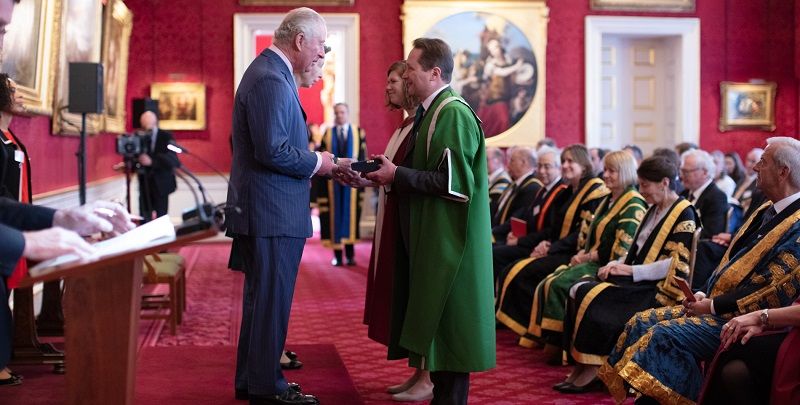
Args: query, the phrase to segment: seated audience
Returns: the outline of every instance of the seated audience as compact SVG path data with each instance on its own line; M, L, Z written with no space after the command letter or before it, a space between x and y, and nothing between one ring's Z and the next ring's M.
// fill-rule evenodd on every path
M609 262L625 255L631 245L634 236L647 208L644 199L635 188L636 180L636 162L630 154L622 151L608 153L604 160L604 183L612 192L603 198L590 220L583 224L589 224L587 233L582 233L578 244L584 248L571 258L568 265L562 265L538 284L535 291L527 337L546 344L546 353L554 355L550 362L561 363L561 334L563 330L564 309L570 286L577 280L584 276L596 274L599 267Z
M765 203L737 233L720 265L710 277L705 292L696 292L692 300L685 300L681 306L665 307L639 312L630 319L610 355L598 374L618 402L624 400L627 393L626 383L641 394L640 402L649 403L655 401L666 403L697 401L702 381L700 362L711 360L721 342L720 336L727 319L749 312L789 305L794 300L800 285L799 246L797 241L800 236L800 141L786 137L774 137L767 140L768 145L755 169L758 174L758 186L772 203Z
M501 196L510 184L512 180L505 168L505 154L501 148L490 147L486 149L487 155L487 167L489 174L490 215L494 219ZM414 113L409 116L413 117Z
M676 173L680 170L681 162L680 156L675 150L667 148L656 148L653 152L652 156L661 156L667 159L674 165L676 169ZM674 180L675 187L674 191L679 195L685 190L685 188L682 183L679 176L676 175L676 177Z
M523 259L509 265L497 277L497 320L522 336L527 335L534 287L545 277L561 265L569 263L570 259L578 250L579 234L587 232L592 215L604 197L610 193L601 180L595 177L587 149L583 145L576 144L566 147L561 155L562 179L570 188L563 193L569 195L569 199L555 208L549 237L539 242L530 254L529 258ZM520 343L530 346L529 341Z
M557 148L557 145L554 139L547 137L545 137L537 142L536 149L537 151L541 149L543 147Z
M511 230L510 220L512 216L521 217L523 210L530 205L538 191L542 186L542 182L536 178L534 171L537 166L535 151L528 147L516 147L511 150L507 168L510 176L513 181L501 196L499 202L496 214L493 218L492 225L492 231L495 242L504 245L506 236Z
M711 154L715 164L714 181L718 188L725 193L727 197L731 198L736 188L736 183L727 173L726 169L725 156L721 151L715 149Z
M698 145L694 143L690 142L683 142L675 146L675 150L678 154L679 156L689 150L699 149Z
M538 243L549 238L553 233L551 227L560 225L560 220L553 220L559 208L572 196L561 177L561 165L558 150L545 146L538 151L537 177L544 185L537 193L531 205L525 209L522 216L518 218L526 222L526 235L517 238L511 231L506 237L506 245L493 245L493 263L495 282L499 273L510 263L529 256Z
M603 166L603 159L609 151L602 148L596 147L594 148L590 148L589 151L594 171L597 175L597 177L602 178Z
M630 154L635 158L637 165L640 164L643 159L643 154L642 150L638 146L633 144L629 144L629 145L624 146L622 150Z
M564 327L564 348L575 362L575 366L564 382L553 386L556 390L573 393L585 392L597 386L596 382L597 371L604 358L612 349L627 320L635 313L649 308L677 304L683 296L680 290L672 284L675 275L688 280L691 243L697 225L695 209L690 203L676 194L674 189L677 167L665 157L655 156L644 160L638 170L640 191L650 206L626 255L610 262L598 270L594 278L581 280L571 287Z
M738 153L734 152L728 152L724 154L725 172L733 179L737 186L741 185L746 177L745 167Z
M755 165L759 162L764 151L759 148L754 148L746 155L745 170L746 176L743 181L739 183L733 196L738 202L744 212L748 211L751 205L760 206L759 201L763 199L763 195L755 195L760 192L756 185L756 174L754 170Z
M701 239L711 238L712 236L726 231L728 204L726 195L714 184L713 179L716 167L712 158L707 152L693 148L681 155L680 177L683 184L687 189L680 195L693 203L697 210L702 227Z

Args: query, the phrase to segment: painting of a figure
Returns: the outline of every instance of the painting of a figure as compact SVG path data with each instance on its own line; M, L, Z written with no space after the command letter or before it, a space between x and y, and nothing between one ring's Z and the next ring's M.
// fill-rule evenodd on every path
M206 128L206 114L205 85L201 83L152 83L151 88L151 98L158 100L160 125L161 128L173 130L201 130Z
M122 0L111 0L106 7L105 14L103 58L105 94L104 101L105 128L107 132L121 133L125 131L125 93L127 81L128 55L133 16Z
M775 128L774 108L776 89L776 82L750 83L722 82L720 86L721 90L721 102L720 131L726 131L740 129L760 129L772 132Z
M451 86L460 93L482 120L485 135L489 137L502 133L516 124L529 109L536 94L538 77L536 59L532 46L524 34L518 27L502 16L483 12L463 12L446 17L435 24L424 36L440 38L449 43L454 53L454 67Z
M37 60L39 50L37 45L39 41L41 21L41 16L43 11L42 0L27 0L19 3L14 10L14 17L11 22L6 28L7 32L3 44L4 56L1 70L6 73L20 85L31 88L36 88Z
M69 62L88 62L99 63L101 54L102 20L102 2L94 0L65 0L63 7L63 17L62 21L63 33L61 44L61 49L53 126L53 133L68 133L75 134L79 128L64 122L80 123L80 119L77 115L67 114L63 109L68 105L69 85ZM92 114L87 121L87 132L92 133L98 133L100 124L100 119Z

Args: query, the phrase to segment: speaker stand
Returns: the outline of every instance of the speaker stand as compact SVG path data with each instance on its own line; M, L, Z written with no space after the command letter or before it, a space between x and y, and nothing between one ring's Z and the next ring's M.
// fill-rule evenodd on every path
M86 133L86 119L87 113L82 111L81 116L82 114L79 149L76 154L78 162L79 195L80 205L84 205L86 202Z

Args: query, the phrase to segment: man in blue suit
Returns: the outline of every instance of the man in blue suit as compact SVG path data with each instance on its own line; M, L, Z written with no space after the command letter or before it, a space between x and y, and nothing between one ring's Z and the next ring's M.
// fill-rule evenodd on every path
M300 104L293 74L306 72L323 58L327 31L324 20L313 9L299 8L289 12L275 32L272 45L254 60L243 75L235 96L233 116L233 160L228 198L227 227L233 234L244 263L245 280L243 310L237 358L235 386L237 399L249 399L251 404L318 404L315 396L302 394L298 386L287 382L281 371L279 363L285 341L294 286L305 239L312 235L309 204L310 178L314 175L330 175L336 166L330 153L309 152L305 114Z

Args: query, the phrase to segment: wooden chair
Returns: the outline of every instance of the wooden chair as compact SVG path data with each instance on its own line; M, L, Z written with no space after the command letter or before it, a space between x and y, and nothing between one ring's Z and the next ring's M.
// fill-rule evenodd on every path
M142 319L165 319L169 321L171 335L175 335L177 326L182 322L182 315L186 306L185 272L184 257L174 253L160 253L146 256L143 261L143 284L168 284L168 290L166 294L161 293L147 294L142 294Z

